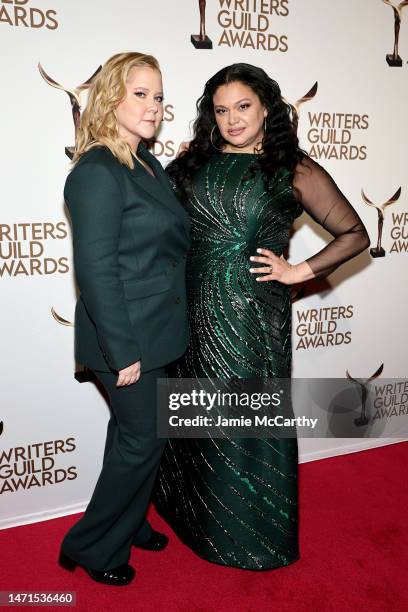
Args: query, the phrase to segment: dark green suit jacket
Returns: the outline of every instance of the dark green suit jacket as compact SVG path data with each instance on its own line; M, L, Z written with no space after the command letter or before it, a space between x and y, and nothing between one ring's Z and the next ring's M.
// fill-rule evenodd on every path
M140 145L137 154L147 162L155 173L154 179L136 159L134 171L122 164L104 146L92 149L83 155L67 178L64 194L72 220L75 274L80 293L75 312L75 360L95 370L106 371L118 371L141 359L142 372L168 364L183 354L188 342L185 284L185 269L186 255L189 244L189 217L175 196L164 171L156 158Z

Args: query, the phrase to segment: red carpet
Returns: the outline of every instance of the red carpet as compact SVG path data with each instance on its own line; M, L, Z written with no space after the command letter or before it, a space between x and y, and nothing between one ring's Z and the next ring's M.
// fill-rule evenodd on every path
M407 481L408 443L400 443L380 448L300 465L300 510L301 560L288 567L260 573L219 567L198 559L174 537L166 550L157 554L133 550L131 561L138 573L134 582L128 587L116 588L95 584L80 568L71 574L55 565L60 541L67 528L79 518L72 516L1 531L0 590L71 590L77 592L77 611L204 612L350 612L406 612L408 608L408 540L405 516L408 500ZM170 530L152 511L150 517L154 526L170 534ZM56 609L47 606L40 609Z

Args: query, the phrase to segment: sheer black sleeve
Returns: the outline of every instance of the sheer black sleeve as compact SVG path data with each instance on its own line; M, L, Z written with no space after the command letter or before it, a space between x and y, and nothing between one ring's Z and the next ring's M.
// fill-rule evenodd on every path
M326 276L336 269L339 265L355 256L367 248L370 242L366 229L356 211L339 189L329 174L318 164L306 156L296 167L293 183L295 193L305 211L335 238L316 254L306 260L315 276Z

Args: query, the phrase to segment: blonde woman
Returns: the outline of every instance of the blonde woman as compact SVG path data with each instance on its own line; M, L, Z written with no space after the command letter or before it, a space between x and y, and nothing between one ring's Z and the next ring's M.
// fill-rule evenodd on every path
M109 395L111 411L106 440L103 466L90 502L83 516L67 533L62 543L59 562L67 571L81 565L93 580L112 585L127 585L134 579L135 571L128 563L132 546L155 551L163 550L169 538L151 529L146 519L146 512L165 440L156 438L156 379L164 375L164 366L183 354L188 341L185 288L185 258L189 243L189 218L173 193L161 165L143 144L153 139L163 117L163 91L161 74L157 60L151 56L134 52L115 55L106 62L91 88L87 106L82 116L74 159L75 165L66 182L64 193L72 221L75 274L80 293L75 314L75 359L92 370Z

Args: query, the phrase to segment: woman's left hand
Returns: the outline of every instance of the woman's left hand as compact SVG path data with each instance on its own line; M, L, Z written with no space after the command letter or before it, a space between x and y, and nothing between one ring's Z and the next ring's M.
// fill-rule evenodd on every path
M290 264L283 256L279 257L268 249L258 248L257 252L260 256L251 256L249 261L264 264L262 267L250 268L250 273L260 275L255 279L260 282L271 281L278 281L286 285L291 285L299 282L302 280L299 276L298 266Z

